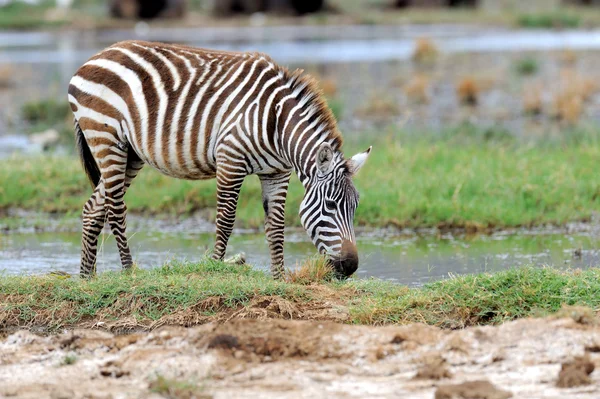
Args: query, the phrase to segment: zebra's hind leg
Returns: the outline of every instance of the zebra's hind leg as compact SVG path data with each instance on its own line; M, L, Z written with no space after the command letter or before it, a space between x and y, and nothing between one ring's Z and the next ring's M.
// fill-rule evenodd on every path
M90 147L98 166L100 173L100 182L98 186L102 188L101 192L104 206L104 220L108 223L117 243L122 265L122 267L126 269L131 267L133 263L126 235L126 213L127 209L124 200L124 195L131 182L143 165L139 159L133 159L128 163L128 153L127 148L121 148L116 145L108 147L104 143L103 147L93 145Z
M282 173L270 175L260 175L259 177L261 182L263 207L265 212L265 234L269 246L271 262L271 272L274 279L282 279L284 272L284 238L285 216L285 204L291 172Z
M90 198L83 207L83 220L81 264L80 276L86 278L96 273L96 262L98 237L104 227L105 221L104 183L100 181Z
M123 198L132 181L143 167L144 162L140 160L134 152L130 150L128 155L118 160L114 157L111 158L110 167L104 168L101 167L101 171L106 187L105 191L106 211L106 217L112 233L116 240L123 268L128 269L132 267L133 262L126 234L126 220L127 208Z
M127 208L124 201L124 197L133 180L137 175L144 165L144 162L140 160L134 152L130 150L124 176L122 191L118 189L120 183L120 179L114 180L115 194L107 197L107 214L111 230L116 240L123 268L128 269L132 267L133 262L126 234L126 220Z

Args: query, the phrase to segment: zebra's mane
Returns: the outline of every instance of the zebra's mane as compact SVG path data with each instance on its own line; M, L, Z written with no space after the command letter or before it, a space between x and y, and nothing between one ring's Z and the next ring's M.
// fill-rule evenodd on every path
M328 105L323 92L315 78L308 74L305 74L303 69L297 69L291 72L286 69L283 71L285 80L289 82L291 90L300 92L295 98L300 102L306 102L306 107L314 116L319 118L320 122L319 127L327 134L332 146L335 150L341 149L343 142L343 138L337 126L336 118Z

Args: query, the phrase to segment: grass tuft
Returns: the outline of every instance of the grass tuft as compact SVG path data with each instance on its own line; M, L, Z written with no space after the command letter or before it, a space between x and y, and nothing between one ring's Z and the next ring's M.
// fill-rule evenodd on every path
M439 52L438 48L434 42L429 38L418 38L415 42L414 48L412 56L413 61L420 64L434 64L439 56Z
M516 62L515 67L516 72L520 75L525 76L533 75L537 73L539 69L539 65L537 59L530 57L527 57L520 59Z
M404 92L407 98L412 101L416 103L424 104L429 102L429 89L431 84L429 79L426 75L420 74L416 74L408 81L404 87Z
M62 366L71 365L75 364L77 361L78 360L76 355L72 354L68 354L62 359L61 364Z
M159 374L149 385L149 388L151 392L159 394L168 399L211 399L213 395L209 395L202 392L202 389L192 382L172 379L167 378Z
M457 96L461 104L466 105L473 106L478 105L481 88L476 79L471 77L463 77L458 83L456 89Z
M331 281L335 276L335 272L325 256L317 256L305 260L300 267L295 270L288 271L286 277L286 281L293 284L299 284L304 285L314 283L318 283L326 281Z
M525 86L524 90L523 99L523 110L525 114L530 115L540 115L543 110L543 104L542 89L540 84L530 84Z
M557 119L572 125L576 124L579 120L583 111L583 100L581 95L575 91L570 89L562 89L555 93L553 101L554 109L554 114Z

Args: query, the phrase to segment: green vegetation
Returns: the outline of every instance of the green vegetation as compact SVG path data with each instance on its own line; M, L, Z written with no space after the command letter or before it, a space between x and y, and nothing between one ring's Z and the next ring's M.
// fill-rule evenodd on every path
M581 22L581 16L568 12L562 11L558 11L545 13L525 14L519 16L517 20L520 26L528 28L575 28L580 26Z
M77 356L73 354L69 354L65 356L64 357L61 362L61 365L65 366L68 365L72 365L76 363L77 361Z
M374 280L359 280L353 283L357 289L369 299L361 298L351 309L352 321L361 324L376 324L422 322L448 328L460 328L472 325L499 324L512 319L534 316L544 316L559 311L565 306L585 306L600 311L600 269L564 272L549 268L524 267L505 271L494 274L465 275L429 284L420 289L404 289L406 294L400 294L402 287L394 289L391 283Z
M332 267L325 256L318 256L308 260L303 265L303 266L295 270L288 271L286 278L288 282L296 284L309 284L314 282L331 281L336 278L334 269Z
M55 129L58 133L58 140L50 146L59 144L71 149L74 145L73 117L68 103L62 99L58 102L54 97L37 101L27 102L21 108L21 119L26 123L25 133L29 134L42 132L48 129Z
M521 59L516 62L515 67L516 72L520 75L533 75L537 73L539 69L539 65L537 59L531 57L527 57Z
M600 22L600 14L595 7L562 6L558 8L542 5L539 12L533 14L519 15L519 8L502 7L499 11L496 6L489 9L483 5L477 8L459 7L414 7L394 9L383 5L392 1L354 0L330 0L328 3L335 12L322 12L299 17L304 24L322 25L326 24L365 24L369 25L414 23L420 24L450 23L496 25L512 26L517 22L520 26L549 28L556 27L597 26ZM57 10L55 0L43 0L37 6L17 2L0 8L0 29L44 29L65 26L82 29L133 26L136 21L126 21L109 18L105 0L74 0L71 10ZM205 26L215 26L227 24L226 20L213 17L211 10L211 0L190 0L188 4L189 15L183 20L175 21L176 25L198 26L198 22ZM275 14L268 14L265 20L266 25L276 25L290 21ZM253 19L249 16L237 16L236 24L251 25ZM173 20L151 21L154 26L174 26Z
M597 311L600 307L600 269L562 272L554 269L526 267L498 273L462 276L426 285L421 288L409 288L377 279L317 282L300 284L274 280L269 276L248 266L234 266L210 260L197 263L170 263L153 270L134 270L126 272L105 272L90 280L57 276L0 276L0 329L21 326L38 326L52 330L75 325L85 326L101 322L124 329L151 328L165 324L190 325L239 316L252 307L267 307L281 317L292 317L307 309L345 309L347 323L378 324L421 322L447 328L457 328L473 325L496 324L521 317L545 315L559 311L563 306L586 306Z
M170 399L192 398L199 399L208 399L212 398L212 395L206 395L202 393L202 389L192 382L170 379L166 378L161 375L158 375L155 380L151 382L149 387L152 392L160 394L163 397Z
M354 180L361 195L361 202L356 215L356 224L372 226L431 227L464 227L483 230L497 227L528 226L586 220L597 210L600 203L600 182L597 178L597 161L600 157L600 137L596 131L566 131L557 139L545 138L536 143L517 140L503 129L478 129L471 126L462 126L439 135L395 132L388 134L378 132L378 139L367 139L364 134L358 142L348 140L344 153L351 155L373 144L373 152L365 167ZM12 208L76 215L92 192L77 159L52 157L30 158L19 157L0 160L0 211ZM147 214L186 215L201 209L209 219L213 216L216 203L216 181L185 181L164 176L147 166L135 180L125 198L131 212ZM261 227L264 219L258 178L250 175L242 189L237 218L239 226ZM299 226L298 210L304 190L294 176L289 192L286 216L286 224Z
M25 103L22 107L22 116L24 120L30 123L40 123L42 122L50 124L55 124L63 122L68 118L73 119L68 102L62 101L58 101L55 99L46 99L43 100Z
M54 17L49 15L48 11L55 7L55 2L51 0L45 0L36 5L30 5L23 2L13 2L0 8L0 29L35 29L61 26L67 22L63 17L59 16Z

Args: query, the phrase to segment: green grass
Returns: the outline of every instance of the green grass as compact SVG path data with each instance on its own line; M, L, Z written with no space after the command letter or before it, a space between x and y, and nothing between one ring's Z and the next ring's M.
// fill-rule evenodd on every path
M578 14L563 11L559 11L527 14L520 15L517 20L519 26L527 28L578 28L581 24L581 18Z
M525 76L533 75L537 73L539 69L539 64L536 58L528 57L520 59L516 62L515 67L517 74Z
M386 136L378 133L378 139L368 139L366 134L361 137L360 143L348 141L345 149L348 156L373 144L373 154L354 181L362 198L355 218L357 225L417 227L467 227L476 229L528 226L586 220L600 208L600 181L597 177L597 162L600 157L600 135L596 132L564 132L560 139L531 142L515 141L506 131L474 129L467 126L447 132L434 138L422 133L417 140L397 132ZM52 157L32 158L16 157L0 160L0 211L15 208L63 214L77 215L92 192L77 159ZM202 209L211 219L216 203L216 181L187 181L166 177L146 166L125 197L130 212L153 214L186 215ZM238 226L260 227L264 219L258 178L250 175L244 184L237 213ZM304 190L294 176L289 192L286 214L286 225L299 226L298 210Z
M62 366L71 365L75 364L77 361L77 356L73 354L66 354L68 355L64 356L61 362L61 364Z
M48 18L48 11L55 6L55 2L50 0L43 0L37 5L29 5L23 2L13 2L0 8L0 29L33 29L57 27L61 26L67 22L64 18L60 17L56 18Z
M524 267L491 274L466 275L428 284L420 289L405 289L405 294L401 295L402 287L394 288L392 284L376 280L359 280L353 283L358 290L370 295L369 299L359 301L351 310L352 321L362 324L379 324L421 322L448 328L460 328L472 325L499 324L506 321L531 316L544 316L559 311L564 306L584 306L592 308L596 312L600 311L600 269L564 272L549 268Z
M74 148L73 129L73 117L68 103L64 101L58 101L52 98L28 102L22 105L20 117L25 124L25 134L39 133L49 129L56 130L59 134L57 142L52 144L52 146L60 145L70 149Z
M327 3L337 12L322 12L298 18L305 24L319 25L328 24L363 24L367 25L388 24L427 24L444 23L512 26L516 23L521 26L550 28L555 27L596 26L600 23L600 14L595 7L562 6L558 8L541 4L537 13L522 15L518 8L502 7L498 10L490 10L485 7L474 8L416 7L395 10L389 7L391 0L331 0ZM111 19L108 14L105 0L75 0L72 9L64 13L56 12L54 0L43 0L40 5L13 4L0 8L0 29L44 29L68 26L75 29L121 28L125 26L132 26L136 22ZM214 18L208 1L193 0L188 3L189 15L183 20L168 21L162 20L152 21L153 26L197 26L199 22L204 26L217 26L229 23L227 19ZM283 18L276 14L267 14L266 25L289 24L289 18ZM236 25L252 25L252 16L236 16Z
M132 326L149 328L158 320L169 316L169 323L187 325L210 320L220 314L226 316L243 309L255 299L273 298L290 303L299 308L309 306L346 307L349 315L347 323L380 325L381 324L421 322L448 328L456 328L473 325L495 324L522 317L547 315L558 311L564 306L586 306L597 312L600 308L600 269L562 272L554 269L526 267L493 274L485 274L456 277L426 285L421 288L409 288L378 279L316 282L308 285L275 281L264 273L245 266L231 266L217 261L205 260L198 263L171 263L152 270L135 270L128 272L105 272L90 280L57 276L0 276L0 329L33 326L55 330L67 326L124 320Z
M169 399L180 399L185 398L204 399L208 399L212 398L212 395L203 394L203 389L193 382L189 381L172 379L166 378L159 374L150 384L149 387L152 392L159 394L163 397Z
M55 99L44 99L44 100L28 102L23 105L21 109L23 119L30 123L39 123L43 122L51 124L63 123L67 119L72 119L71 111L68 103L64 101L60 101Z

